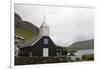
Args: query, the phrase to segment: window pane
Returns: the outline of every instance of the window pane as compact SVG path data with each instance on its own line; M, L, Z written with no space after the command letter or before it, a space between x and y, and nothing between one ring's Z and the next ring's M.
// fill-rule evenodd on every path
M44 44L48 44L48 39L44 39Z

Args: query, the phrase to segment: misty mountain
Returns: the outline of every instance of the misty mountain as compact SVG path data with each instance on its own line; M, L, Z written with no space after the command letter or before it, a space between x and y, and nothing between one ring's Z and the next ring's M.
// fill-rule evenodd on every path
M94 49L94 40L92 39L90 40L88 40L76 42L69 46L69 48L77 50L88 49Z

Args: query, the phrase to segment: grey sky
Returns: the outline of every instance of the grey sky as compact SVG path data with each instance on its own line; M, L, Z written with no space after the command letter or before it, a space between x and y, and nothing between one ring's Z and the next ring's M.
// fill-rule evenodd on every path
M48 25L50 28L50 36L55 43L56 44L63 46L66 46L74 42L84 40L93 39L94 37L94 31L93 29L94 25L93 27L94 19L94 9L88 8L79 8L63 7L47 6L31 5L19 4L15 4L15 12L19 14L23 20L24 20L28 21L32 23L38 27L41 27L39 26L43 23L44 15L46 15L46 21Z

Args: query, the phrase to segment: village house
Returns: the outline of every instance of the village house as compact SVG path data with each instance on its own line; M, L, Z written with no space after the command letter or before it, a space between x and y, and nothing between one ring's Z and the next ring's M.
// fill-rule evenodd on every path
M15 36L15 49L14 47L15 51L15 56L18 56L19 52L19 48L22 46L24 39L23 37L16 35Z

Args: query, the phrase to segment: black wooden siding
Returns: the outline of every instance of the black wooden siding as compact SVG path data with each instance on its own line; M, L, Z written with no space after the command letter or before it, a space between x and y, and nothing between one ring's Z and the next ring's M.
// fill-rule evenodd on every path
M25 56L25 57L29 56L29 54L32 50L31 46L28 47L20 48L19 56Z
M51 41L50 37L46 36L43 36L39 41L35 43L32 47L33 56L43 56L43 48L48 48L49 50L48 49L49 53L49 56L56 56L56 47L52 40ZM44 39L48 39L48 44L44 44Z
M32 56L43 56L43 48L48 48L49 50L48 49L49 53L49 56L56 56L56 46L50 38L51 37L45 36L44 35L41 39L31 46L26 47L22 48L20 48L20 54L18 55L23 56L29 56L29 53L32 52ZM48 39L48 44L44 44L44 39Z

